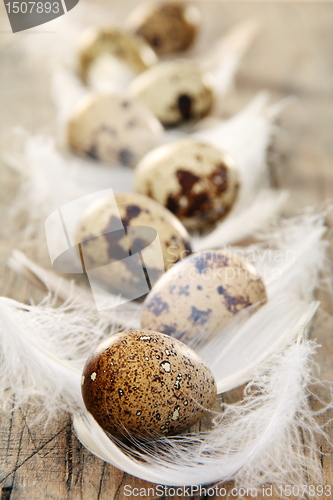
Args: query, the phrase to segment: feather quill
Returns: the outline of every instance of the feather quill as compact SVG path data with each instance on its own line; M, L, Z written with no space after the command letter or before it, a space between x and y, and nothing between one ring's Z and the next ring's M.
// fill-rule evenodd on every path
M260 228L265 225L281 211L289 195L288 191L265 189L261 189L251 203L242 210L232 210L228 217L214 228L211 232L206 235L193 237L193 247L194 251L198 251L206 249L218 249L229 245L233 245L249 237L253 237Z
M256 19L248 19L237 24L233 27L210 47L208 51L202 55L197 57L204 70L210 71L213 75L215 80L215 88L219 100L223 97L233 84L235 74L241 60L249 49L257 36L260 29L260 22ZM219 101L216 106L216 112L221 104Z

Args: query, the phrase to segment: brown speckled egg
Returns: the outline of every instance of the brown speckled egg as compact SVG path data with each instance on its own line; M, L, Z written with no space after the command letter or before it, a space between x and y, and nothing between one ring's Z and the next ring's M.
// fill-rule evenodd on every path
M77 103L69 120L67 130L69 147L82 156L86 156L107 163L134 166L145 153L158 144L162 128L157 119L139 103L129 98L113 94L96 93L85 97Z
M131 434L135 437L152 437L163 434L176 434L186 429L203 418L207 410L211 408L216 398L216 385L212 374L201 358L192 350L179 341L157 332L141 330L131 330L116 334L100 344L88 359L83 370L82 383L82 396L87 409L102 428L111 434L118 436Z
M202 71L199 65L193 61L185 60L182 59L162 62L154 66L135 78L130 87L131 92L133 96L141 100L162 123L167 126L176 125L185 120L198 119L206 115L211 109L213 102L213 82L210 74Z
M213 223L224 218L232 207L236 199L239 185L238 174L233 158L228 154L208 144L191 139L185 139L158 147L143 157L137 166L135 172L135 187L137 192L144 194L156 200L175 214L188 229L196 229L208 226Z
M196 7L185 2L164 2L160 3L150 3L141 5L133 11L128 20L126 25L147 41L157 54L162 55L184 51L190 47L196 37L198 30L201 16L199 11Z
M77 227L75 239L81 246L86 269L94 269L97 274L98 268L117 260L117 272L108 268L101 268L99 278L111 288L126 295L126 291L135 288L140 282L142 274L142 260L127 259L130 255L136 253L139 249L145 249L141 254L150 279L150 285L154 284L164 271L163 264L166 270L175 263L191 253L191 248L189 236L185 228L173 214L153 200L142 195L134 193L115 194L116 206L112 197L103 197L92 203L86 210ZM156 230L162 250L162 269L154 259L160 249L153 246L147 249L155 237L155 233L151 236L149 228ZM136 226L144 227L143 231L134 236L134 241L128 237L129 232L128 227L132 228ZM121 228L125 226L126 231Z
M255 268L238 254L231 252L206 250L191 255L173 267L159 279L145 300L141 316L141 328L150 329L177 336L184 333L181 337L184 342L192 338L196 335L206 335L205 329L211 319L215 327L215 320L220 327L229 320L239 311L254 304L265 302L267 299L264 282L259 278Z
M141 38L116 28L110 27L101 27L99 28L93 27L84 32L79 42L79 54L78 52L80 74L84 81L87 81L89 71L92 64L101 56L106 55L114 57L127 66L135 75L145 70L157 62L157 58L154 52L148 44Z

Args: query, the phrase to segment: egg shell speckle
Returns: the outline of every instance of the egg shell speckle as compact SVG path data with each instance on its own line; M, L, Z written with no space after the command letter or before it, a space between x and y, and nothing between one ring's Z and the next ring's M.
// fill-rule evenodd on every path
M162 2L164 3L144 4L135 9L128 19L127 24L131 29L144 38L159 55L163 55L175 53L183 51L190 47L197 35L201 16L199 11L195 6L181 2Z
M131 83L130 90L132 95L142 101L151 112L165 125L176 125L184 120L197 119L206 115L210 110L213 104L214 95L213 92L213 80L210 74L202 71L199 65L193 61L178 59L180 60L167 61L159 63L141 74Z
M76 104L67 125L68 146L78 154L110 164L120 164L133 167L144 154L159 143L162 127L155 117L139 103L129 98L114 94L96 93L85 97Z
M81 246L86 269L93 268L98 272L98 266L103 266L110 263L111 259L117 260L117 274L111 269L101 268L100 280L110 286L113 291L123 292L137 286L142 270L141 260L136 263L126 258L130 255L129 243L125 231L121 230L115 234L115 228L141 226L156 229L159 238L165 269L167 269L175 263L191 253L190 238L185 228L173 214L153 200L137 193L118 193L114 195L116 202L116 206L112 197L104 197L92 203L86 210L78 224L75 237L77 242L82 242ZM152 285L161 275L164 270L155 266L154 259L155 246L151 246L151 251L147 250L143 252L144 260ZM140 244L141 248L146 246L143 240L147 233L140 233L141 237ZM136 245L134 240L132 247Z
M196 229L206 227L215 222L222 219L228 214L236 199L239 186L239 177L233 158L228 154L208 144L191 139L185 139L158 147L143 157L135 169L135 190L154 199L166 207L176 215L188 229Z
M205 329L211 319L214 327L216 322L220 327L227 323L237 312L253 304L265 302L267 299L264 282L258 276L254 266L235 253L231 252L207 250L193 254L180 262L161 277L148 295L144 303L141 318L141 328L156 330L171 335L183 334L181 338L185 343L197 336L206 335Z
M115 57L125 64L136 74L138 74L157 62L157 58L154 52L148 44L140 38L130 33L116 28L108 27L102 27L98 28L94 27L88 29L83 33L79 42L79 48L78 55L79 59L80 73L84 81L87 81L87 77L91 66L94 61L103 54L107 54Z
M116 334L100 344L87 360L83 372L82 396L87 409L103 429L115 436L132 434L136 437L152 437L157 434L176 434L186 429L200 420L205 416L206 410L211 408L216 398L216 385L212 374L204 362L196 353L179 341L157 332L141 330L132 330ZM96 374L92 379L92 374Z

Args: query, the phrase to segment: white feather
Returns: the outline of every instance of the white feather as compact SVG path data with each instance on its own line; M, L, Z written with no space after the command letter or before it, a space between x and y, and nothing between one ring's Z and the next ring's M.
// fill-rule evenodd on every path
M116 57L106 53L101 55L94 61L90 65L87 77L87 83L90 88L98 92L107 92L114 93L123 92L125 88L128 89L131 83L136 76L135 72L131 68Z
M199 63L204 71L209 71L214 77L213 83L216 96L215 112L217 112L221 106L221 99L227 92L233 84L234 77L241 60L249 49L259 30L259 25L258 21L251 19L239 23L233 27L225 34L218 39L209 50L201 54L197 54L195 58ZM132 71L114 57L104 56L99 57L92 66L89 72L88 80L91 88L98 91L122 92L127 90L131 82L136 76Z
M199 352L212 368L220 391L228 390L244 383L250 379L258 361L264 359L280 346L289 342L296 329L308 314L313 315L313 310L297 298L283 292L287 286L299 295L311 301L314 290L318 287L320 274L326 267L325 251L328 243L322 237L325 230L323 214L310 213L287 220L281 219L270 226L266 233L261 231L261 243L250 247L235 250L256 264L267 286L269 301L254 314L249 310L244 311L220 331L218 327L218 317L212 322L190 342L190 346ZM91 294L87 288L71 285L65 278L60 278L52 271L46 271L32 262L19 252L15 250L9 262L10 267L33 283L43 287L54 293L62 300L67 300L70 296L76 300L78 317L83 314L80 308L92 310L96 310ZM116 323L124 329L140 327L139 318L142 305L132 302L98 314L106 321Z
M308 209L302 214L288 218L278 218L258 231L253 233L259 243L244 248L238 249L244 258L254 264L265 283L269 299L286 291L294 292L306 300L313 300L313 291L322 285L330 288L331 265L326 255L329 244L328 240L324 237L327 231L325 223L325 218L330 209L329 206L324 212L316 212L312 209Z
M49 32L43 39L42 44L39 36L31 36L30 32L22 33L23 40L21 44L22 49L26 58L29 62L31 67L36 67L36 72L43 68L47 75L56 67L60 64L66 67L72 68L73 74L77 68L77 54L79 37L87 27L105 25L105 19L111 25L119 25L119 20L116 19L114 9L110 8L106 10L104 6L95 3L85 2L76 6L74 10L53 20L48 25Z
M270 219L274 219L277 214L282 208L288 196L288 192L268 189L262 189L247 207L240 211L232 210L229 216L214 229L209 233L200 237L196 236L192 238L193 245L193 250L198 251L206 249L218 249L228 245L232 245L254 235L262 226L268 223Z
M309 405L306 387L312 380L310 357L314 351L314 345L305 341L303 344L295 344L273 356L268 364L263 366L245 392L245 398L242 402L232 405L223 405L223 412L215 417L215 424L211 431L170 438L162 438L149 446L142 445L142 452L122 451L119 446L108 437L89 414L75 416L74 424L77 435L84 445L99 457L129 473L153 482L170 485L203 484L235 479L236 485L245 488L260 488L261 484L270 483L275 485L292 484L300 486L306 483L306 478L312 483L321 482L322 478L315 440L315 434L324 434L314 419ZM303 453L306 446L307 453Z
M0 368L0 398L3 403L10 400L14 392L16 405L21 405L25 403L35 404L43 416L54 417L61 410L71 411L75 409L82 409L82 403L77 395L80 388L80 372L70 358L79 354L87 356L87 346L81 343L91 331L91 323L87 317L78 327L75 317L64 306L61 311L48 307L43 306L37 307L27 306L5 298L0 298L1 361ZM72 336L73 343L67 340ZM95 335L98 339L98 329Z
M253 19L249 19L239 23L234 26L211 46L206 52L197 57L204 70L209 71L213 74L215 81L215 87L216 93L219 99L229 90L233 83L234 77L240 62L251 46L259 31L260 27L258 20ZM220 103L217 106L218 109Z
M248 105L235 115L229 119L224 121L220 120L215 120L212 124L193 134L194 137L205 141L216 147L226 150L238 160L238 165L241 170L242 166L242 161L243 156L248 156L254 150L261 150L261 157L258 151L256 154L261 168L263 163L262 158L274 130L273 122L281 112L293 99L287 98L278 102L273 105L269 105L269 93L265 91L261 91L252 99ZM257 146L260 142L260 147Z
M78 41L85 28L93 26L105 26L106 19L108 25L123 28L123 19L116 19L115 10L109 6L84 3L77 6L75 10L75 15L71 12L52 21L52 30L41 44L38 37L21 34L24 41L21 45L31 66L38 68L42 65L47 72L54 70L61 63L62 67L69 68L74 75L77 68ZM196 59L202 64L204 69L213 72L216 79L217 92L225 92L231 84L239 63L251 46L259 30L259 22L254 19L248 19L235 25L213 43L209 50L195 55ZM108 69L104 77L103 71L98 71L101 79L109 78ZM123 83L120 90L124 90Z
M52 212L65 204L90 194L110 188L115 192L133 192L133 171L127 167L119 166L108 168L96 162L85 160L62 154L57 150L53 139L41 136L28 137L24 132L13 133L12 142L8 151L4 156L4 162L21 174L21 181L17 195L8 209L7 214L8 220L13 222L3 227L4 231L10 231L10 227L14 224L20 227L19 221L23 218L25 222L24 226L18 233L18 239L23 248L33 245L40 254L47 255L45 235L45 221Z
M198 347L197 351L210 367L214 375L219 393L225 392L240 386L250 380L254 375L259 364L280 348L285 346L295 339L300 328L312 318L319 305L316 301L311 305L301 301L297 297L288 293L273 299L258 309L255 314L250 315L250 311L241 318L229 324L223 328L223 332L218 333L202 347Z
M10 402L15 395L15 405L20 406L26 403L35 404L39 412L35 413L41 418L45 416L49 419L57 416L59 411L75 412L84 408L80 393L81 375L84 364L88 356L100 342L114 333L124 329L138 326L133 315L135 307L124 308L122 315L113 312L109 314L97 312L88 294L76 290L72 282L67 287L67 295L71 296L59 307L55 308L55 299L48 297L38 306L22 304L4 297L0 298L0 400L4 404ZM62 291L63 283L58 279L58 291ZM119 323L119 316L124 320Z
M129 473L150 481L172 485L199 484L235 479L244 487L257 487L264 482L282 483L288 479L288 484L302 484L305 464L312 479L318 479L320 469L315 452L314 432L320 430L313 418L307 400L306 385L310 382L309 357L314 350L309 344L292 346L280 353L275 354L267 366L257 373L247 390L245 400L241 403L225 407L221 415L216 414L215 423L211 431L158 440L152 444L137 445L138 451L123 450L120 444L109 439L99 426L84 409L80 392L80 375L85 357L95 344L105 336L105 324L99 319L91 318L89 311L78 313L73 305L69 304L60 309L52 309L47 304L41 307L27 306L8 299L0 299L1 334L1 400L8 400L9 386L15 391L16 403L21 405L26 402L42 405L43 414L53 417L58 411L63 409L75 414L74 423L79 439L96 455ZM212 349L210 362L216 374L218 366L230 361L232 357L235 365L242 366L245 357L237 355L237 345L241 349L246 333L244 329L231 344L231 349ZM280 331L285 342L291 341L297 331L304 331L316 309L317 303L310 307L305 304L293 316L287 336L282 323ZM310 447L310 453L304 454L304 442L297 438L300 429L304 431L306 442ZM262 335L258 336L248 349L262 349ZM229 375L218 382L220 388L230 385ZM266 319L276 324L276 319L266 312ZM262 331L268 327L261 324ZM259 352L258 361L263 359ZM294 302L293 307L301 305Z
M44 291L47 291L59 299L65 302L72 301L78 309L82 308L82 311L78 310L78 315L83 314L87 310L96 315L97 311L96 305L90 289L82 285L78 285L58 275L53 271L44 269L33 262L29 259L20 251L14 250L8 262L8 266L14 271L25 278L31 283ZM118 305L119 297L113 295L109 292L105 292L109 302L113 298L115 306L109 309L102 311L98 311L99 317L105 321L108 329L111 324L116 324L123 329L140 328L140 323L139 318L141 311L141 305L133 301Z
M54 103L57 110L57 117L59 134L59 140L61 144L65 144L65 132L66 124L76 103L85 96L89 95L89 89L83 85L83 84L76 74L65 67L60 66L52 73L51 86L51 91Z
M309 209L302 214L288 218L279 217L260 228L254 225L251 228L251 236L257 239L257 243L245 247L230 248L237 253L254 265L265 284L269 302L274 298L286 292L294 293L308 301L313 300L314 291L321 286L332 291L332 285L330 279L332 266L326 254L330 243L324 237L327 232L327 227L325 223L325 217L329 210L329 208L325 211L316 213L313 209ZM218 237L221 243L220 247L222 251L230 250L228 246L222 244L224 235L221 230L220 235L213 234L201 240L195 240L195 250L202 250L205 246L213 248L217 246L214 238ZM245 236L247 228L243 232L239 232L240 236ZM226 241L230 239L227 232ZM229 227L227 223L226 232Z
M293 292L308 301L313 299L313 292L322 283L329 286L328 279L322 278L329 275L329 262L326 256L328 241L323 237L326 231L325 220L325 212L317 213L312 210L308 210L303 214L288 219L278 218L269 225L254 233L260 241L248 247L232 248L249 262L254 264L265 284L269 300L286 292ZM12 254L8 264L13 270L26 277L29 281L45 290L49 290L63 300L67 300L71 296L88 307L95 308L95 304L90 290L76 285L74 289L67 280L52 271L47 271L34 263L20 252L15 250ZM108 310L106 314L113 315L115 321L121 325L134 328L138 327L141 306L134 301ZM230 247L221 247L225 250L230 250ZM114 304L118 298L114 295ZM111 294L105 291L111 299Z
M232 324L219 332L212 338L208 335L206 343L198 342L197 349L213 369L220 391L226 390L243 383L251 377L255 377L253 384L260 386L258 394L249 394L243 403L228 406L222 415L216 417L216 426L208 432L162 440L148 447L155 452L147 456L147 445L143 447L139 458L110 440L88 414L80 412L75 418L75 427L80 439L93 453L127 472L148 480L166 484L199 484L222 480L235 479L243 486L253 487L262 483L262 472L266 482L301 484L304 480L302 468L306 465L313 479L318 479L318 464L315 459L314 431L318 430L308 405L305 387L310 380L308 360L312 350L310 345L293 346L278 355L275 351L293 340L298 330L303 331L315 312L317 304L310 305L292 296L275 296L250 318L246 311ZM28 306L7 303L7 340L14 328L19 340L10 346L16 356L29 350L25 363L35 364L34 356L39 357L39 365L48 348L63 361L61 355L71 353L75 366L83 360L77 359L73 347L67 352L66 343L72 340L65 334L73 331L73 321L80 330L82 322L88 321L92 328L96 318L86 317L85 308L79 304L73 306L73 315L61 330L64 334L54 347L50 330L59 329L57 317L60 313L60 321L66 322L66 316L59 310L43 312L31 309L25 313L24 326L30 321L31 336L27 337L18 324L15 310ZM303 228L294 233L293 243L304 234L304 227L311 228L313 233L323 225L323 217L313 215L304 219ZM35 268L18 253L13 260L20 267L43 281L39 268ZM44 401L47 407L51 409L50 392L43 384L36 387L36 392ZM297 438L300 427L306 433L305 437L311 453L305 456ZM258 369L258 364L274 354L267 371L266 367L259 376L253 375ZM287 250L288 240L280 237L277 227L274 232L276 241L283 241L282 247ZM100 320L99 339L106 334L104 315ZM22 395L28 395L29 388L20 386ZM93 341L88 331L87 351ZM33 349L24 345L32 337ZM314 246L322 245L319 239L312 239ZM317 284L316 280L307 284L312 290ZM47 329L45 317L53 319ZM9 367L3 371L8 378ZM86 342L77 344L85 349ZM282 235L288 224L282 225ZM58 373L59 367L54 367L54 373ZM288 265L287 274L293 269ZM4 354L3 359L12 360ZM19 384L25 380L17 378ZM36 343L43 347L36 349ZM78 395L78 388L72 393ZM302 266L301 273L307 270ZM23 350L20 344L23 338Z
M24 137L17 146L17 134L14 135L4 159L11 166L20 172L22 176L21 186L8 215L10 219L21 218L24 211L26 219L25 228L19 239L29 242L35 234L40 236L36 246L41 249L44 222L51 212L68 202L90 193L110 187L115 191L133 192L133 170L120 166L106 167L93 161L77 159L57 151L53 139L41 137ZM238 201L229 216L208 235L194 242L194 249L213 248L226 244L231 244L249 235L273 216L281 207L286 195L266 188L268 175L264 158L272 128L271 121L277 113L267 106L266 97L259 95L247 109L225 124L218 132L222 144L232 146L234 134L237 136L242 147L244 161L240 161L241 169L241 188ZM251 120L260 124L253 128L256 132L251 140L249 133ZM216 132L213 127L212 133L216 140ZM207 138L210 134L209 130L205 132ZM246 155L246 144L249 149Z
M273 123L275 118L291 99L287 99L273 105L268 106L268 96L267 92L260 92L245 109L226 122L220 122L212 127L198 132L194 136L227 151L235 157L240 177L240 189L237 201L226 219L217 225L208 235L197 238L194 242L195 250L211 248L220 248L224 245L234 243L250 236L280 211L288 195L286 191L277 191L269 188L269 175L266 160L266 152L275 129Z
M315 314L309 306L291 294L285 293L271 298L269 302L261 307L253 315L253 310L248 309L237 315L227 325L220 329L218 323L218 315L202 330L198 330L196 337L185 342L202 356L212 369L220 392L224 392L243 384L250 379L257 361L265 358L278 347L289 342L295 334L295 330L308 314ZM70 298L76 302L72 306L77 312L78 317L84 317L85 311L89 310L97 314L96 308L89 290L71 283L64 279L59 277L52 271L46 271L29 260L20 252L15 250L8 264L11 268L31 281L47 289L55 294L58 298L68 302ZM131 328L140 328L140 321L141 305L134 302L126 304L98 313L98 317L105 322L107 328L112 324L117 324L125 330ZM318 282L315 278L311 288L312 292ZM224 361L220 362L223 357Z
M90 90L123 93L129 92L129 85L137 75L115 58L105 54L99 57L92 66L88 78L90 88L84 88L76 71L77 63L75 59L79 28L75 27L76 39L71 35L72 41L67 40L67 55L61 59L64 63L60 65L54 63L58 48L50 52L49 57L53 62L53 94L61 118L68 116L70 112L70 108L81 96L85 92ZM237 24L229 32L218 39L208 53L198 54L196 58L204 70L213 74L215 91L217 99L216 109L219 107L219 100L228 91L231 86L240 61L252 44L254 39L258 32L259 26L258 22L252 19Z
M311 295L317 282L318 258L322 264L324 245L318 245L323 232L318 224L317 231L305 238L305 248L300 247L302 233L294 226L295 241L285 240L284 252L293 247L297 259L292 263L285 259L281 265L281 280L267 284L271 301L248 319L233 325L200 347L201 353L211 363L221 391L237 385L253 376L253 380L247 389L244 401L234 405L224 405L224 413L215 417L215 425L210 432L161 440L150 447L151 453L147 455L148 444L135 456L109 439L83 407L80 390L80 374L85 357L100 340L117 329L113 323L124 322L124 313L119 317L93 314L90 296L78 287L74 304L66 303L59 309L54 309L48 301L39 306L29 306L4 298L0 300L1 357L0 372L0 398L9 401L14 390L17 404L34 403L51 418L61 409L75 413L75 428L82 442L97 455L125 471L151 481L166 484L199 484L233 479L243 487L256 487L266 482L304 485L306 472L309 482L321 482L314 435L321 432L309 407L306 386L312 382L310 359L315 347L307 342L297 343L273 355L267 365L258 369L257 362L265 359L278 347L294 338L298 327L302 330L315 312L317 304L309 306L295 298L279 297L281 290L295 286L297 293L302 289L306 297ZM265 151L272 131L270 115L261 114L259 98L250 110L259 114L256 123L248 108L241 120L217 125L210 139L221 147L224 141L236 156L244 180L248 174L236 213L230 214L228 236L223 238L221 227L210 236L208 247L215 247L239 239L239 229L252 223L251 232L260 226L260 212L272 212L280 202L276 198L269 206L269 197L258 193L268 185L264 161ZM23 171L29 163L31 168L23 192L21 208L30 207L32 216L29 222L38 224L55 208L86 193L87 184L78 182L83 172L79 166L76 171L45 140L35 139L36 143L28 145L21 162L15 157L12 162ZM49 288L66 298L71 292L66 281L61 282L54 274L42 270L16 253L10 264L38 284L49 282ZM222 93L229 84L238 62L232 56L225 59L227 71L216 74ZM61 117L65 116L79 95L77 82L73 79L71 95L67 101L61 101ZM61 48L73 64L73 45L69 41ZM94 166L94 177L105 186L105 173ZM47 54L60 54L57 48L43 47L42 62ZM68 29L72 42L79 30ZM64 25L72 19L68 14L59 21ZM131 312L138 313L141 308L134 305ZM34 231L31 225L27 232L29 238ZM246 129L250 117L253 128ZM37 52L29 50L38 62ZM246 208L252 215L246 217ZM64 186L63 177L69 180ZM258 338L253 334L259 329ZM280 241L276 231L276 242ZM253 135L246 135L249 129ZM198 136L204 138L202 131Z

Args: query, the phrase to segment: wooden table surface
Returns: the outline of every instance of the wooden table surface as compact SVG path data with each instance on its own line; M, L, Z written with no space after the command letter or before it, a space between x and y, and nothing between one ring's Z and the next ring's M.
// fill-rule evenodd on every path
M260 15L263 25L260 35L243 62L237 76L235 89L225 98L224 116L231 115L263 88L269 89L274 99L292 95L297 97L295 103L284 111L279 121L279 128L269 152L272 179L276 186L289 189L291 193L286 209L287 215L309 205L321 206L325 199L332 198L333 190L333 4L317 2L214 2L204 1L202 6L207 43L235 22L252 15ZM32 426L33 408L4 413L1 416L0 444L0 474L2 490L1 499L110 500L127 498L125 486L147 488L152 485L123 473L93 456L76 439L70 419L66 414L45 429L43 425ZM5 145L8 129L21 124L31 132L43 132L54 128L54 109L50 100L47 69L42 67L37 74L25 57L23 47L29 35L11 35L2 5L2 17L0 34L2 78L1 94L2 118L1 141ZM20 246L13 226L10 237L0 239L0 294L24 302L32 298L37 302L43 295L7 268L6 263L12 249ZM322 307L316 318L312 334L322 346L317 356L322 379L333 380L333 357L332 318L333 306L331 298L327 293L319 292ZM1 227L6 226L6 209L15 194L19 180L18 176L2 164L0 169L1 201ZM326 484L333 485L333 454L327 443L319 442L318 446ZM112 2L112 12L119 19L123 19L134 2ZM225 396L230 402L240 395L239 390ZM333 442L333 423L327 426L327 431ZM277 496L257 495L259 499L278 498ZM326 222L332 229L333 216L329 215ZM153 498L158 496L151 493L140 498ZM75 11L80 8L80 3L69 15L75 16ZM45 34L40 36L53 36L56 41L57 34ZM229 492L232 487L231 483L226 486ZM159 498L172 498L168 495Z

